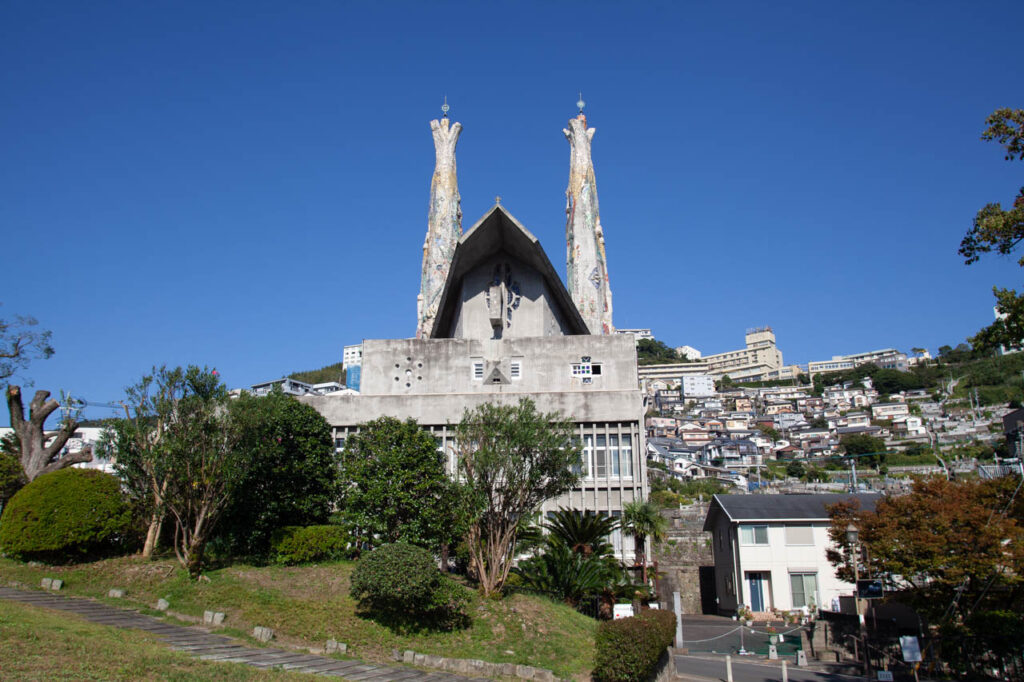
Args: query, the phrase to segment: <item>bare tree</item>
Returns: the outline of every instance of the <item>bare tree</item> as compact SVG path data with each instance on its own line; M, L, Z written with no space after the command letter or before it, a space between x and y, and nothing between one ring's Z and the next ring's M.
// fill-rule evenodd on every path
M20 369L26 368L32 359L44 359L53 355L54 351L50 344L51 332L36 329L38 322L34 318L25 316L16 316L12 321L0 319L0 382L4 381L12 376Z
M49 399L50 392L42 390L37 391L29 406L29 418L25 420L21 388L11 384L7 389L7 399L11 425L20 440L20 462L28 480L32 481L40 475L68 467L76 463L93 461L92 446L86 445L79 451L62 454L62 450L74 433L79 424L73 414L62 419L58 431L44 431L46 419L61 406L56 400Z

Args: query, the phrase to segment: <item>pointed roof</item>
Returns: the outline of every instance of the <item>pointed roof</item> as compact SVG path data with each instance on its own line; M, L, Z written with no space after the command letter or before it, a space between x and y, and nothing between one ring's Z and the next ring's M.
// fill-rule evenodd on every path
M579 312L536 237L531 233L499 204L495 204L473 227L463 234L456 246L430 337L442 339L444 330L450 329L456 314L463 279L476 265L503 250L539 272L552 296L551 304L560 312L573 335L586 335L590 333Z

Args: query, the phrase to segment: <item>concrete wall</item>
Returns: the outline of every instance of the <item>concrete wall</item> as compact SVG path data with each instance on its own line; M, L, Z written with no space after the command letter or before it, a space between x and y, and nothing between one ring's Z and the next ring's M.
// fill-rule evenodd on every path
M505 253L500 253L476 266L465 275L460 296L460 303L450 336L457 338L471 338L482 339L562 336L569 333L569 329L556 307L551 304L553 297L539 272ZM500 315L501 326L495 330L491 322L492 306Z
M537 393L579 392L587 394L605 391L631 391L638 395L635 345L628 336L580 335L477 340L464 338L440 339L366 340L363 345L361 391L366 396L392 395ZM572 374L572 365L587 357L601 368L601 374L593 376L589 383ZM483 379L473 379L473 362L484 362ZM514 360L520 362L521 378L512 380L510 365ZM496 368L508 382L497 384L489 381Z

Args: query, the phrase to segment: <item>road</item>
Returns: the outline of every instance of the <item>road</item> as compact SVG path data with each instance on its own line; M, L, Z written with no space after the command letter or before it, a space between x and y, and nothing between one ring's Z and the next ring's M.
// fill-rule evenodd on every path
M711 658L677 655L675 661L677 672L682 675L689 675L722 680L726 680L726 670L725 657ZM769 664L742 662L733 656L733 682L777 682L781 680L781 665L777 663ZM788 679L792 682L853 682L865 679L858 676L804 670L790 664L787 668Z

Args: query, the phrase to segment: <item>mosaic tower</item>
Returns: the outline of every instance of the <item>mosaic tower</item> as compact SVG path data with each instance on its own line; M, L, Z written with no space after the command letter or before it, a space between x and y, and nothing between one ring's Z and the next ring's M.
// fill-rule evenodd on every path
M447 104L442 108L446 115L440 120L430 121L435 148L436 161L431 183L428 228L423 247L423 260L420 292L417 298L417 314L418 320L416 338L429 338L447 277L455 248L462 234L460 199L457 183L455 149L462 126L457 121L449 127Z
M569 129L562 129L571 147L569 184L566 192L567 283L568 290L591 334L611 334L614 330L612 322L612 297L609 283L603 232L600 220L595 175L591 155L591 144L595 129L588 128L581 99L579 116L569 120Z

